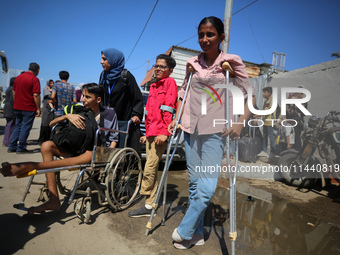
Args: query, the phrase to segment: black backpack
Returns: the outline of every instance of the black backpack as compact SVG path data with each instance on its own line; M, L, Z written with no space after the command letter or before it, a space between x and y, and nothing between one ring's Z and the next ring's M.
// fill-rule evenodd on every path
M128 85L128 70L124 68L121 73L120 79L121 78L125 85ZM104 105L107 105L108 103L108 99L106 98L107 96L105 92L103 101ZM104 74L104 71L102 71L101 75L100 73L100 77L99 82ZM101 85L105 87L105 91L107 91L107 84L103 84L105 85Z
M65 112L70 114L71 110L73 114L78 114L86 118L84 120L86 128L83 130L79 129L70 122L68 121L53 135L51 140L55 143L60 150L67 153L71 156L75 156L83 154L87 150L92 150L94 144L95 134L97 128L97 124L93 112L89 109L83 106L79 105L66 106L70 109Z

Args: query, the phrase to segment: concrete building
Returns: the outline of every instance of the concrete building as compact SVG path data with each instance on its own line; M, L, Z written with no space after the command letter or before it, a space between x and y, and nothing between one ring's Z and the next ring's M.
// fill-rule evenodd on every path
M308 103L308 111L313 115L321 117L325 116L328 111L335 110L340 111L340 59L335 59L335 60L299 69L284 73L274 74L268 79L267 86L278 87L276 88L289 87L293 87L295 88L299 85L303 85L311 94L311 98Z

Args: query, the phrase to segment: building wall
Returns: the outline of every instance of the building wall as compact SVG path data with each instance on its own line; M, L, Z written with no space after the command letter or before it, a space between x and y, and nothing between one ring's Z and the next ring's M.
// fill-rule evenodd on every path
M325 116L328 111L335 110L340 111L340 58L335 60L331 61L308 67L284 73L273 75L273 78L268 82L268 86L281 88L282 87L297 87L298 85L302 85L311 92L311 98L308 104L308 109L312 115L315 115L321 117ZM281 101L279 97L279 102Z
M186 63L188 59L197 55L202 52L198 51L192 50L174 46L172 51L171 52L170 56L174 58L176 61L176 66L171 76L173 78L174 78L178 86L181 86L183 82L185 77L186 67Z

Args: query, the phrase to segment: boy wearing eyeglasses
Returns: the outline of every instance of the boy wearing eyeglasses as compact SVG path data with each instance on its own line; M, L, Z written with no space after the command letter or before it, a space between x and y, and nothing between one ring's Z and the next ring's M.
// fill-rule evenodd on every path
M136 217L151 216L152 207L158 187L158 181L157 174L160 160L167 147L167 139L171 134L166 130L172 120L177 104L178 87L174 79L170 77L176 65L175 61L172 57L162 54L157 56L155 65L153 66L154 70L154 76L157 78L157 82L151 84L147 104L146 103L145 121L146 135L140 138L141 143L146 143L146 160L140 194L145 195L146 198L145 205L138 209L129 212L129 217Z

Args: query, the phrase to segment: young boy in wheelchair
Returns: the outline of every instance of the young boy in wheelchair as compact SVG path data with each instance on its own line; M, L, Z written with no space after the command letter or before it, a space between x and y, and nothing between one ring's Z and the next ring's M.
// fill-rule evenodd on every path
M43 162L24 162L12 164L8 163L9 162L2 163L1 173L6 177L20 175L26 173L35 169L40 170L84 164L90 164L92 157L92 147L87 149L83 154L67 158L68 152L63 151L52 141L47 141L42 144L41 149L43 160ZM104 112L104 127L110 129L118 130L118 123L115 111L113 109L101 106L101 102L104 95L104 88L94 83L84 84L82 88L82 101L84 106L92 111L96 120L98 129L100 124L100 112ZM31 207L27 210L29 214L39 213L48 210L59 211L61 207L56 182L55 172L51 172L46 174L47 185L50 192L50 199L45 203L36 207ZM70 122L79 129L85 129L83 118L83 116L76 114L68 114L52 120L50 124L51 127L58 123L68 120ZM106 145L115 148L118 142L118 133L111 133L106 136ZM54 161L54 156L62 156L66 158Z

